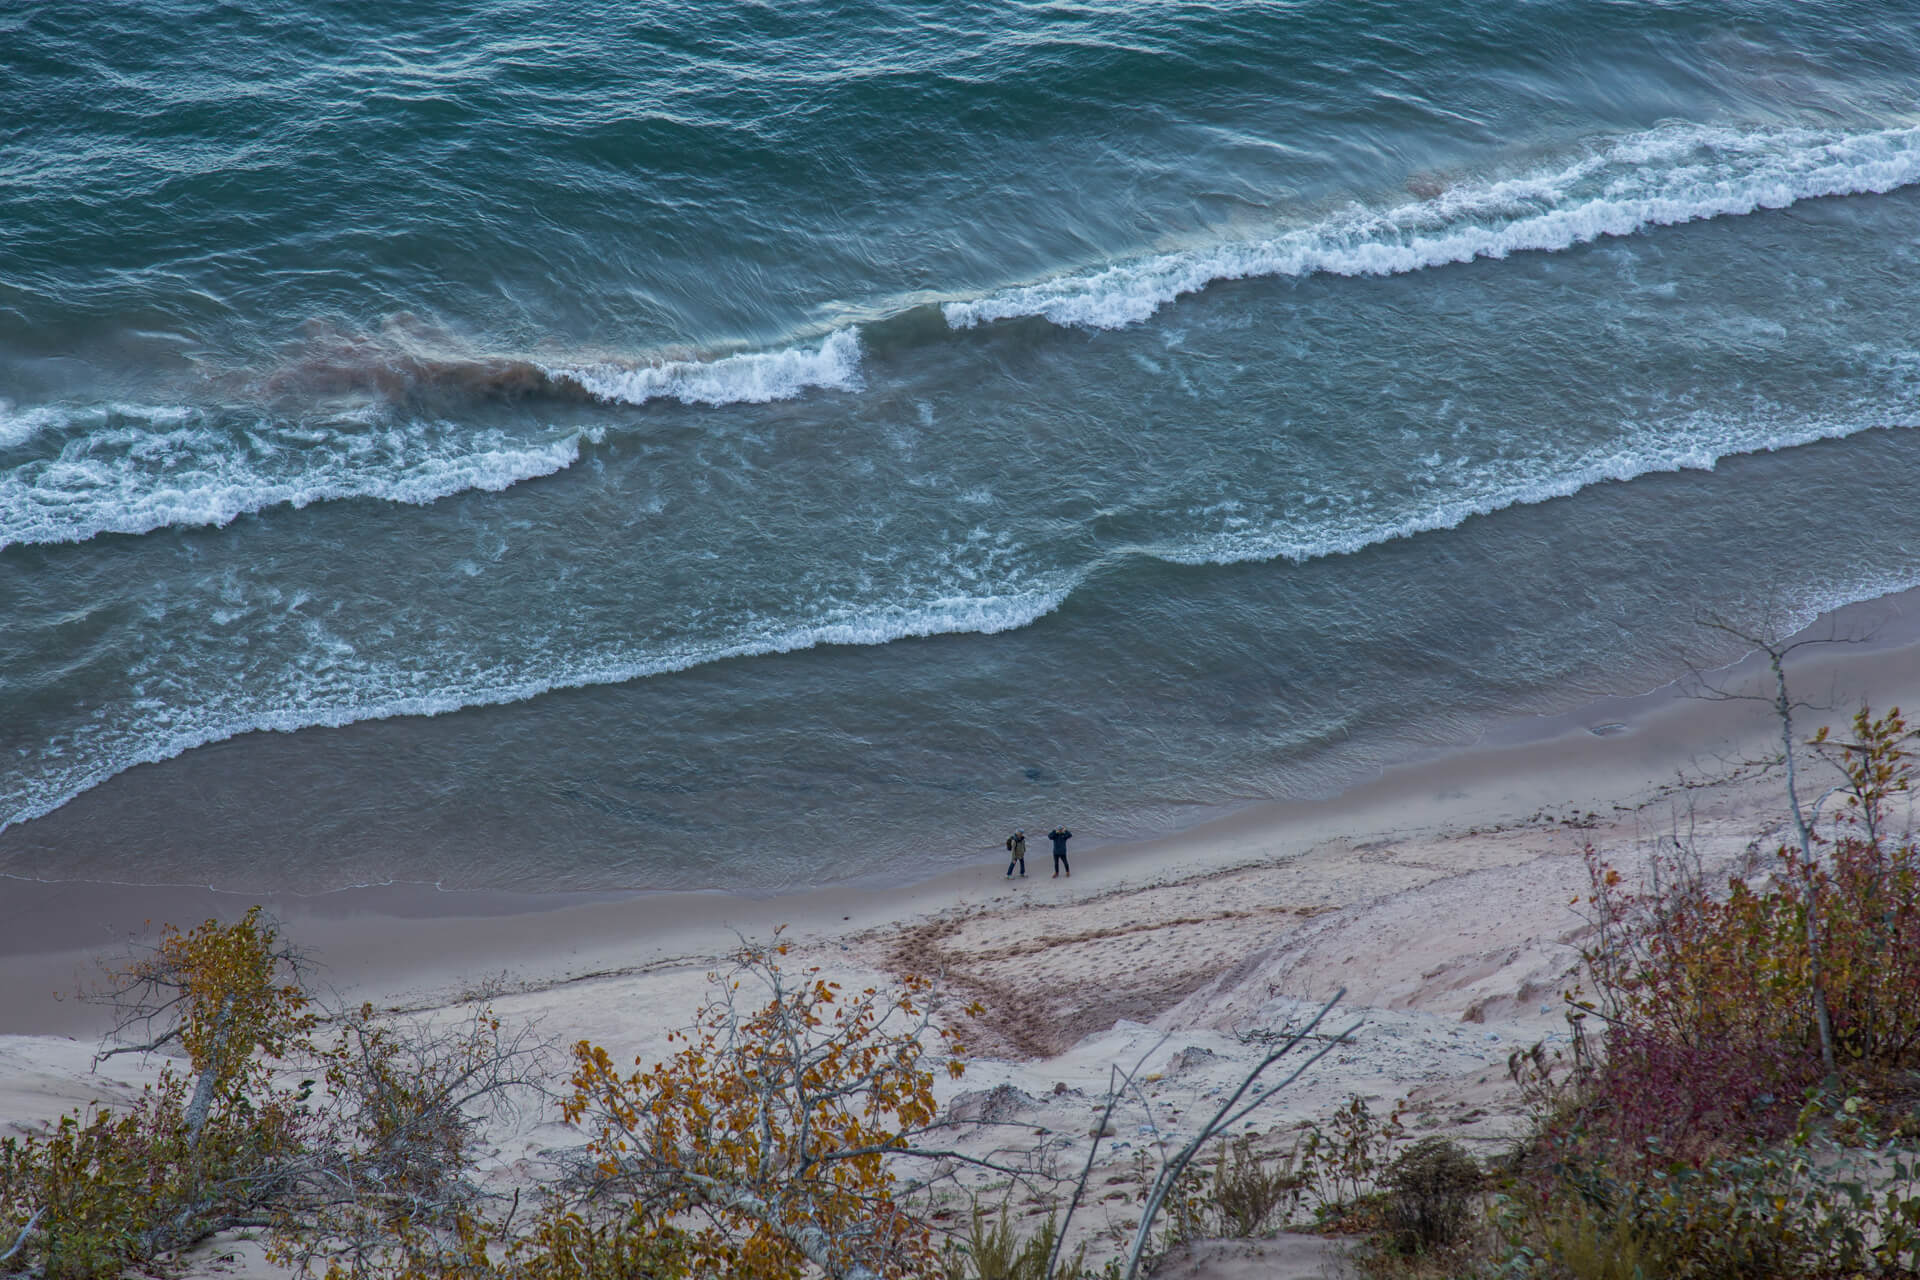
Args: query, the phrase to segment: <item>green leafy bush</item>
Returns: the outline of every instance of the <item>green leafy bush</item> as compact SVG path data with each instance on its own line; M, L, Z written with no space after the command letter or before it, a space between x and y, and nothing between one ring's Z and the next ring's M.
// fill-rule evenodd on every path
M1384 1117L1375 1116L1364 1098L1354 1093L1326 1122L1311 1125L1298 1151L1298 1167L1307 1193L1314 1197L1316 1214L1325 1221L1343 1218L1377 1189L1378 1178L1385 1170L1394 1146L1404 1133L1404 1104L1399 1104Z

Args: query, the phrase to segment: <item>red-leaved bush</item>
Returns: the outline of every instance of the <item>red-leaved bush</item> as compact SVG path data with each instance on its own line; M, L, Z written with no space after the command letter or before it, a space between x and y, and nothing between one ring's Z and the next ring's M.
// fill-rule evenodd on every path
M1596 938L1584 955L1592 991L1585 1007L1604 1019L1603 1058L1591 1081L1591 1119L1599 1119L1626 1146L1671 1159L1732 1139L1776 1137L1791 1125L1803 1092L1824 1077L1815 992L1823 994L1839 1073L1860 1080L1920 1061L1920 854L1910 829L1893 830L1894 799L1910 790L1912 736L1897 708L1876 719L1864 707L1853 719L1853 742L1840 742L1823 729L1809 745L1838 769L1835 812L1811 822L1808 850L1781 844L1764 870L1716 886L1678 844L1654 857L1647 883L1635 888L1593 848L1587 850Z

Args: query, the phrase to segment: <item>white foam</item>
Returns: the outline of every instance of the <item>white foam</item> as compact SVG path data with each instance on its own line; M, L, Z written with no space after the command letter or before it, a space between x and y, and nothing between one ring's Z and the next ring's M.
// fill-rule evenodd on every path
M1900 128L1853 135L1795 129L1749 130L1671 124L1605 144L1593 154L1548 173L1461 185L1430 199L1378 209L1357 205L1314 224L1262 239L1157 255L1078 275L1068 275L942 306L947 323L959 329L1011 317L1039 316L1059 325L1111 329L1142 322L1168 302L1218 281L1268 276L1397 274L1526 251L1559 251L1604 237L1628 236L1646 229L1783 207L1811 198L1885 192L1920 182L1920 128Z
M11 401L0 399L0 449L26 443L45 428L62 426L70 416L57 407L43 405L21 410L16 408Z
M470 707L516 703L564 688L621 683L730 659L780 654L831 644L877 646L908 638L959 633L993 634L1022 628L1057 610L1085 578L1084 571L1062 572L1030 590L1000 594L951 594L908 605L833 605L787 627L650 652L614 651L578 655L563 666L529 677L499 669L465 670L456 655L422 662L416 671L353 670L354 652L314 621L309 627L310 661L289 666L313 674L328 672L325 688L273 690L270 710L154 704L126 727L90 725L76 736L44 744L43 757L89 762L73 770L15 782L12 794L1 799L0 829L50 812L123 770L252 731L337 727L361 721L452 713ZM1229 531L1182 546L1133 547L1129 551L1176 563L1226 563L1283 558L1302 561L1355 552L1386 541L1443 529L1502 509L1565 497L1595 484L1688 469L1709 470L1729 455L1784 449L1879 428L1858 418L1807 420L1781 428L1701 414L1642 433L1628 443L1578 456L1552 475L1486 476L1478 490L1398 518L1341 517L1317 503L1311 529L1300 530L1246 518L1241 503L1219 504L1209 512L1230 525ZM1916 584L1902 577L1883 576L1829 589L1806 607L1821 610ZM409 682L425 677L435 682L430 690L410 690Z
M20 411L0 401L0 448L25 443L44 433L65 435L57 455L19 464L0 476L0 550L9 545L82 541L103 533L138 534L169 526L218 526L269 507L358 497L422 505L467 490L495 491L564 469L579 459L582 441L602 439L600 428L533 443L445 423L384 423L377 408L341 414L322 425L261 422L243 434L245 448L235 449L235 432L210 425L203 410L173 405L40 406ZM662 396L699 404L759 403L795 397L810 387L857 389L861 384L859 335L848 329L830 334L818 347L743 354L708 362L685 361L638 368L607 365L545 370L550 377L570 380L601 399L639 404Z
M41 426L83 427L55 456L16 466L0 477L0 546L83 541L103 533L138 534L169 526L223 526L238 517L277 505L298 506L353 497L423 505L466 490L494 491L564 469L577 461L583 441L599 438L599 431L573 433L547 442L519 442L495 432L478 436L455 424L414 422L369 430L329 431L295 449L263 423L246 434L246 447L236 449L232 432L210 427L199 413L116 406L106 425L93 426L92 416L40 413Z
M832 332L816 349L796 348L767 352L749 352L710 361L673 361L638 367L603 364L590 366L545 368L549 377L571 381L599 399L638 405L663 397L691 404L763 403L793 398L812 388L851 390L860 389L860 343L856 331L849 329Z
M517 703L560 689L625 682L729 659L785 653L831 644L875 646L902 639L967 632L989 635L1024 627L1058 608L1079 581L1064 579L1050 587L999 596L948 596L909 606L885 606L869 611L838 607L790 628L656 653L615 652L586 656L565 668L530 678L490 679L490 672L459 672L459 659L421 664L440 681L431 693L406 693L407 674L370 671L356 677L361 696L342 700L277 689L268 699L276 709L235 712L219 708L153 706L145 724L162 723L161 732L110 729L46 746L43 756L73 756L94 762L85 768L22 784L13 795L0 799L0 829L50 813L85 791L138 764L158 762L201 746L254 731L288 732L406 716L434 716L473 707ZM309 628L313 661L289 668L321 672L335 665L334 642L317 622Z

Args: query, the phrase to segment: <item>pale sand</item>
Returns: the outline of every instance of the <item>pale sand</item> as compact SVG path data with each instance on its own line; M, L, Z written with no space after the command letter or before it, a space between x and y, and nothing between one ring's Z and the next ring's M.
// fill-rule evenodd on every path
M1777 751L1778 729L1764 703L1693 700L1671 689L1506 726L1476 746L1408 763L1326 802L1259 806L1165 840L1074 850L1074 876L1054 881L1040 841L1027 880L1005 881L999 853L983 849L977 867L909 888L838 888L774 899L688 894L577 900L548 910L516 897L380 890L271 902L290 933L327 963L326 980L348 996L398 1008L437 1009L504 973L494 1007L511 1018L533 1018L560 1043L591 1037L623 1057L660 1055L666 1030L685 1021L737 934L761 939L785 923L799 962L863 983L908 971L936 974L989 1009L970 1030L979 1058L944 1097L1003 1125L970 1127L963 1141L978 1149L1054 1136L1077 1164L1114 1063L1143 1063L1152 1115L1135 1101L1120 1110L1082 1227L1118 1233L1130 1217L1129 1161L1162 1137L1184 1133L1257 1054L1246 1033L1283 1026L1344 985L1334 1026L1361 1023L1357 1035L1264 1109L1252 1127L1269 1147L1357 1092L1379 1109L1406 1098L1412 1132L1445 1132L1490 1148L1518 1125L1505 1068L1510 1052L1565 1033L1559 995L1573 979L1585 921L1571 904L1585 886L1581 849L1589 841L1626 863L1680 830L1722 869L1785 828L1782 783L1744 764ZM104 942L150 918L191 920L245 906L207 893L6 884L0 921L1 1126L35 1122L88 1099L126 1096L146 1071L123 1057L98 1076L86 1071L99 1012L53 994L74 989ZM1870 642L1802 650L1790 668L1797 690L1840 709L1802 715L1807 733L1858 704L1920 706L1920 597L1908 594L1841 611L1814 630L1875 631ZM545 1113L496 1131L494 1168L530 1172L541 1152L578 1140ZM1715 680L1751 689L1764 671L1750 660Z

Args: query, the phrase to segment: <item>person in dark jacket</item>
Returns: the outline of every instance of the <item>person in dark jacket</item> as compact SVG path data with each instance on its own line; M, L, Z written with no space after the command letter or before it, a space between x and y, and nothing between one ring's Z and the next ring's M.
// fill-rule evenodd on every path
M1012 879L1017 864L1021 878L1026 876L1024 860L1026 848L1026 838L1023 830L1018 830L1006 840L1006 847L1010 854L1010 860L1006 875Z
M1048 833L1052 844L1054 867L1054 878L1058 878L1063 872L1070 877L1070 867L1068 863L1066 851L1068 841L1072 836L1072 832L1062 827L1058 827Z

